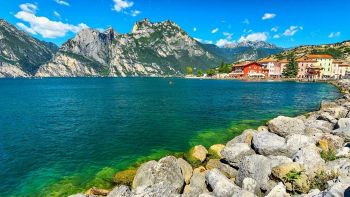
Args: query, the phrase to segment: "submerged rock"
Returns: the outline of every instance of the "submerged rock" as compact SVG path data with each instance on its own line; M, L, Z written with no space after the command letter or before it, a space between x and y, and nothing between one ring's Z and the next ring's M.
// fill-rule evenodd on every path
M192 158L199 160L201 162L203 162L205 160L208 153L207 149L203 146L202 145L198 145L192 148L191 153L190 153Z
M271 132L275 133L280 136L285 137L291 134L303 134L305 131L305 126L303 121L297 118L293 118L282 116L278 116L278 117L268 122L268 127Z
M141 165L137 171L136 175L133 182L133 188L139 188L137 187L147 188L147 191L143 191L151 193L157 190L165 192L167 194L170 192L174 192L179 193L182 191L185 181L184 175L182 173L181 168L176 157L171 156L163 158L158 162L154 161L150 161L145 163ZM166 191L167 188L172 191ZM159 184L156 186L154 185Z
M220 158L222 158L221 152L225 147L225 145L221 144L214 144L216 145L212 145L209 149L208 152L215 157Z

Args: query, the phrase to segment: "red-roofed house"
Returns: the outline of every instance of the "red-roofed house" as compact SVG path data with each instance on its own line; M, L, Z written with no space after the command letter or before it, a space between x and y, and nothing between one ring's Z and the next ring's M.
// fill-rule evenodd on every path
M242 63L234 64L232 67L232 72L230 73L230 77L237 78L265 78L266 76L265 77L266 73L268 76L268 71L264 71L262 65L256 62L240 62Z

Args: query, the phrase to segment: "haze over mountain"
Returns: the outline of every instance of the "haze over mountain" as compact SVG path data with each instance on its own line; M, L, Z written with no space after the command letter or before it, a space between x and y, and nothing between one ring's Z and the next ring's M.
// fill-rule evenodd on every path
M224 45L223 47L219 47L215 45L211 44L205 44L203 45L207 50L216 55L222 58L224 61L229 62L233 62L249 60L254 60L262 58L272 54L277 54L284 51L285 49L266 42L264 41L244 41L242 42L238 42L231 44Z

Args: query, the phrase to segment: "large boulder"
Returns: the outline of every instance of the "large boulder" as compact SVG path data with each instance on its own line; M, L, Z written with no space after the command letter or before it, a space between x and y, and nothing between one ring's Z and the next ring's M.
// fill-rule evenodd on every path
M329 133L333 130L334 126L335 125L329 122L330 121L314 119L312 116L305 121L306 129L307 131L311 129L317 129L324 133Z
M115 187L112 191L108 193L107 197L127 197L131 196L131 192L130 188L124 185L119 186Z
M185 197L196 197L200 195L201 194L208 192L206 183L205 174L203 174L199 172L194 172L192 178L191 176L190 184L185 186L184 192L182 196Z
M303 166L301 164L294 162L290 163L282 164L273 168L272 167L272 172L273 176L283 181L287 174L292 171L300 172L303 171Z
M237 136L227 143L226 146L230 146L236 143L245 143L249 145L251 145L252 137L253 139L253 134L257 132L257 131L252 129L248 129L243 132L243 133L238 136Z
M190 180L192 176L193 169L191 165L188 162L181 158L178 158L177 162L180 167L185 180L185 183L188 184L189 184Z
M261 191L259 187L258 188L258 183L253 179L248 177L244 179L242 183L242 189L246 191L248 191L252 193L254 193L258 195L261 195Z
M222 157L223 155L223 159L232 165L235 166L240 162L242 158L248 155L256 154L255 153L254 151L248 144L244 143L236 143L227 145L226 146L221 152Z
M350 127L350 118L341 118L337 123L336 127L339 128L345 128Z
M230 166L230 165L223 163L218 159L210 159L207 164L206 167L207 170L211 170L215 168L217 169L228 178L233 178L237 176L238 172L238 171Z
M154 161L150 161L145 163L140 166L136 173L132 186L136 188L140 187L147 188L147 191L151 192L155 190L163 191L167 188L172 191L176 191L177 193L181 192L185 182L185 179L182 173L181 168L176 157L171 156L163 158L158 162ZM147 186L153 186L159 183L163 183L153 188ZM172 186L168 188L167 185Z
M341 177L350 177L350 159L346 158L341 158L333 161L327 162L327 168L333 172L337 173Z
M291 134L303 134L305 131L305 126L303 121L297 118L293 118L282 116L278 116L278 117L268 122L268 127L271 132L275 133L280 136L285 137Z
M334 129L331 133L334 135L340 136L340 137L344 138L345 143L346 142L350 142L350 126L346 126L348 127L339 128L335 130Z
M324 120L329 122L333 124L334 126L337 122L337 119L329 114L328 112L321 112L318 118L318 120Z
M254 133L252 143L255 150L259 153L266 156L271 155L280 155L285 153L286 152L285 143L285 139L273 133L269 132L256 132L258 133Z
M269 160L270 158L271 168L278 166L282 164L291 163L293 162L291 158L284 156L268 156Z
M337 119L344 118L345 118L348 113L348 111L345 107L341 106L337 106L335 107L329 108L323 111L330 113L329 114L333 117Z
M227 197L231 197L234 193L235 190L239 189L238 186L237 186L232 182L217 169L212 169L214 170L207 171L207 172L205 176L208 184L212 189L215 196Z
M291 196L287 193L286 188L281 181L280 183L279 181L278 185L277 185L265 196L268 197L289 197Z
M235 181L237 185L242 186L242 183L244 179L248 177L254 179L258 183L259 187L260 188L264 189L268 188L269 175L271 174L271 165L270 160L266 157L262 155L249 155L251 156L247 156L242 159L238 166L239 168L238 174Z
M144 196L151 197L162 197L166 196L171 197L180 197L180 195L178 190L175 185L170 185L166 183L161 182L153 185L143 186L135 188L132 192L131 196L134 197L146 197Z
M320 151L322 151L313 144L312 144L305 147L303 147L294 154L293 158L292 158L294 162L297 162L303 165L305 170L305 173L310 176L311 175L313 175L317 172L325 168L325 161L321 158Z
M298 134L291 134L293 135L289 135L286 139L286 156L291 157L301 148L316 143L309 137L304 135Z
M208 153L207 149L203 146L202 145L198 145L194 147L193 147L191 151L191 157L200 161L201 162L203 162L205 160Z
M329 182L329 188L315 196L316 197L346 197L350 196L350 178L346 179L340 179Z

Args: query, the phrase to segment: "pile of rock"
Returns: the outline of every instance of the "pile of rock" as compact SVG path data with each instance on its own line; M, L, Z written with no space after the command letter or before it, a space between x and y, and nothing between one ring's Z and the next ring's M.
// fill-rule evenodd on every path
M130 187L123 185L118 186L108 193L107 197L148 196L165 196L202 197L217 196L221 197L242 196L248 197L252 196L285 197L297 194L304 197L341 196L350 196L350 94L345 94L343 97L333 102L323 101L320 110L306 115L293 118L280 116L268 122L266 126L261 126L256 130L248 129L224 145L214 145L208 150L202 146L195 146L189 154L201 164L195 168L182 158L171 156L164 157L158 161L149 161L141 165L138 169ZM94 196L94 194L78 194L73 197ZM208 158L208 153L217 155L218 159ZM349 85L342 85L349 89Z

